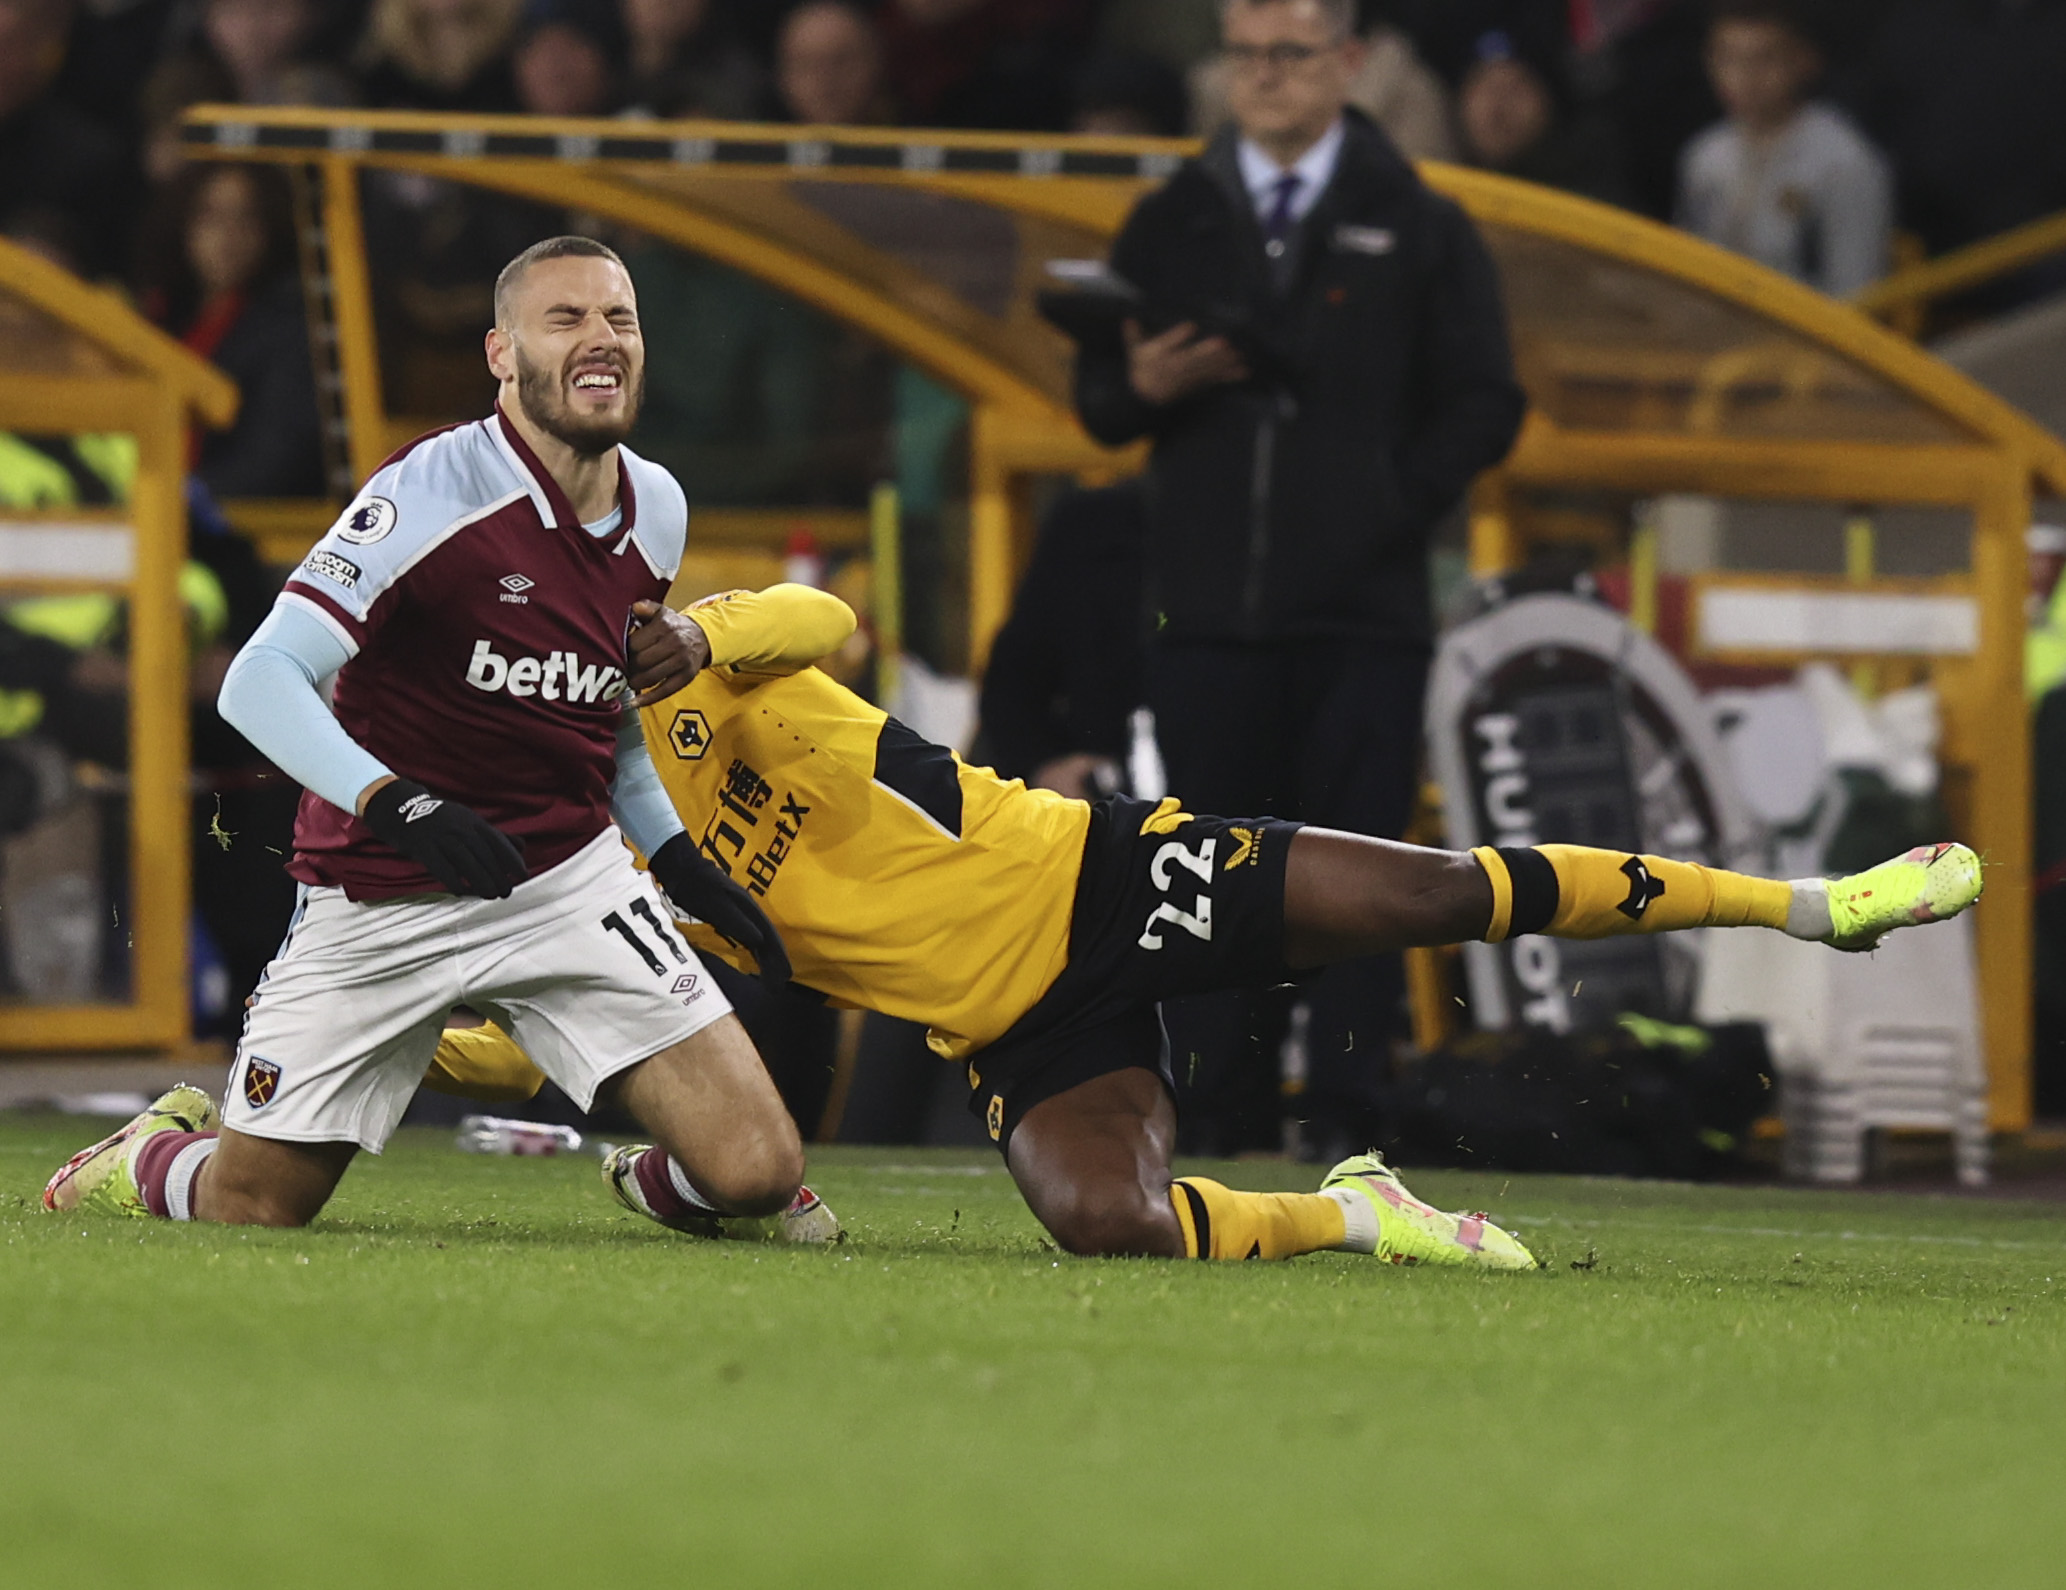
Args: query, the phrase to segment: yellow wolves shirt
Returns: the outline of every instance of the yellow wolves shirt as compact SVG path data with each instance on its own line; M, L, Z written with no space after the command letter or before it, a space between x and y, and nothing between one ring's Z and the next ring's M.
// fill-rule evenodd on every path
M856 622L843 602L807 587L784 585L711 598L688 609L710 639L712 662L687 688L642 713L646 737L660 775L690 834L708 856L757 897L783 938L797 980L837 1001L928 1025L933 1050L953 1060L998 1038L1045 993L1065 965L1074 896L1090 814L1089 805L967 765L808 665L844 644ZM743 952L700 925L687 931L698 948L744 965Z

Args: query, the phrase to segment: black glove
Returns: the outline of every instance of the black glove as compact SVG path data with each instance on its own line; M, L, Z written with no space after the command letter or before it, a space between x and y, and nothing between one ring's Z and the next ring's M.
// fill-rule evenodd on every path
M666 842L649 858L649 870L676 908L682 913L700 920L754 955L763 981L774 986L788 981L792 972L786 951L774 927L753 896L706 857L684 831Z
M399 853L422 867L452 895L502 900L527 876L521 845L466 806L433 796L422 784L398 777L378 789L368 800L361 818L376 836Z

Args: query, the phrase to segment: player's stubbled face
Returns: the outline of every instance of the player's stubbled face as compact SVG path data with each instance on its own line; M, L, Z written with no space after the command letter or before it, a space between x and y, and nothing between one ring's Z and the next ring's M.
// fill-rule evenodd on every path
M634 292L626 274L611 261L587 256L542 261L523 275L515 307L512 347L518 378L518 401L533 423L580 454L598 456L627 438L635 425L643 395L644 354Z

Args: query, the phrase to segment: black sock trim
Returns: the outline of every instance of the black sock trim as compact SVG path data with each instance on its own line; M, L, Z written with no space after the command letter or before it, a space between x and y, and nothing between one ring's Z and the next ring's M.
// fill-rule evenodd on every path
M1560 890L1554 867L1538 849L1501 847L1496 851L1508 868L1512 897L1508 938L1543 932L1555 916L1560 900Z
M1212 1251L1210 1214L1203 1196L1185 1181L1177 1180L1172 1184L1182 1191L1190 1211L1198 1251L1196 1257L1200 1259L1210 1259Z

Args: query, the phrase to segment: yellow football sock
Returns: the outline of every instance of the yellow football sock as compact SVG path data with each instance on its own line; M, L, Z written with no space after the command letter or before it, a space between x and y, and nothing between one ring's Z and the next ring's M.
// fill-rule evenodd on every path
M1784 931L1793 898L1792 884L1660 857L1549 843L1525 849L1481 847L1473 851L1492 883L1494 904L1486 942L1500 942L1510 936L1535 933L1579 940L1707 926L1763 926Z
M1331 1199L1314 1194L1241 1192L1202 1177L1184 1177L1173 1182L1170 1197L1184 1236L1187 1257L1231 1260L1287 1258L1314 1251L1339 1248L1346 1237L1343 1207Z

